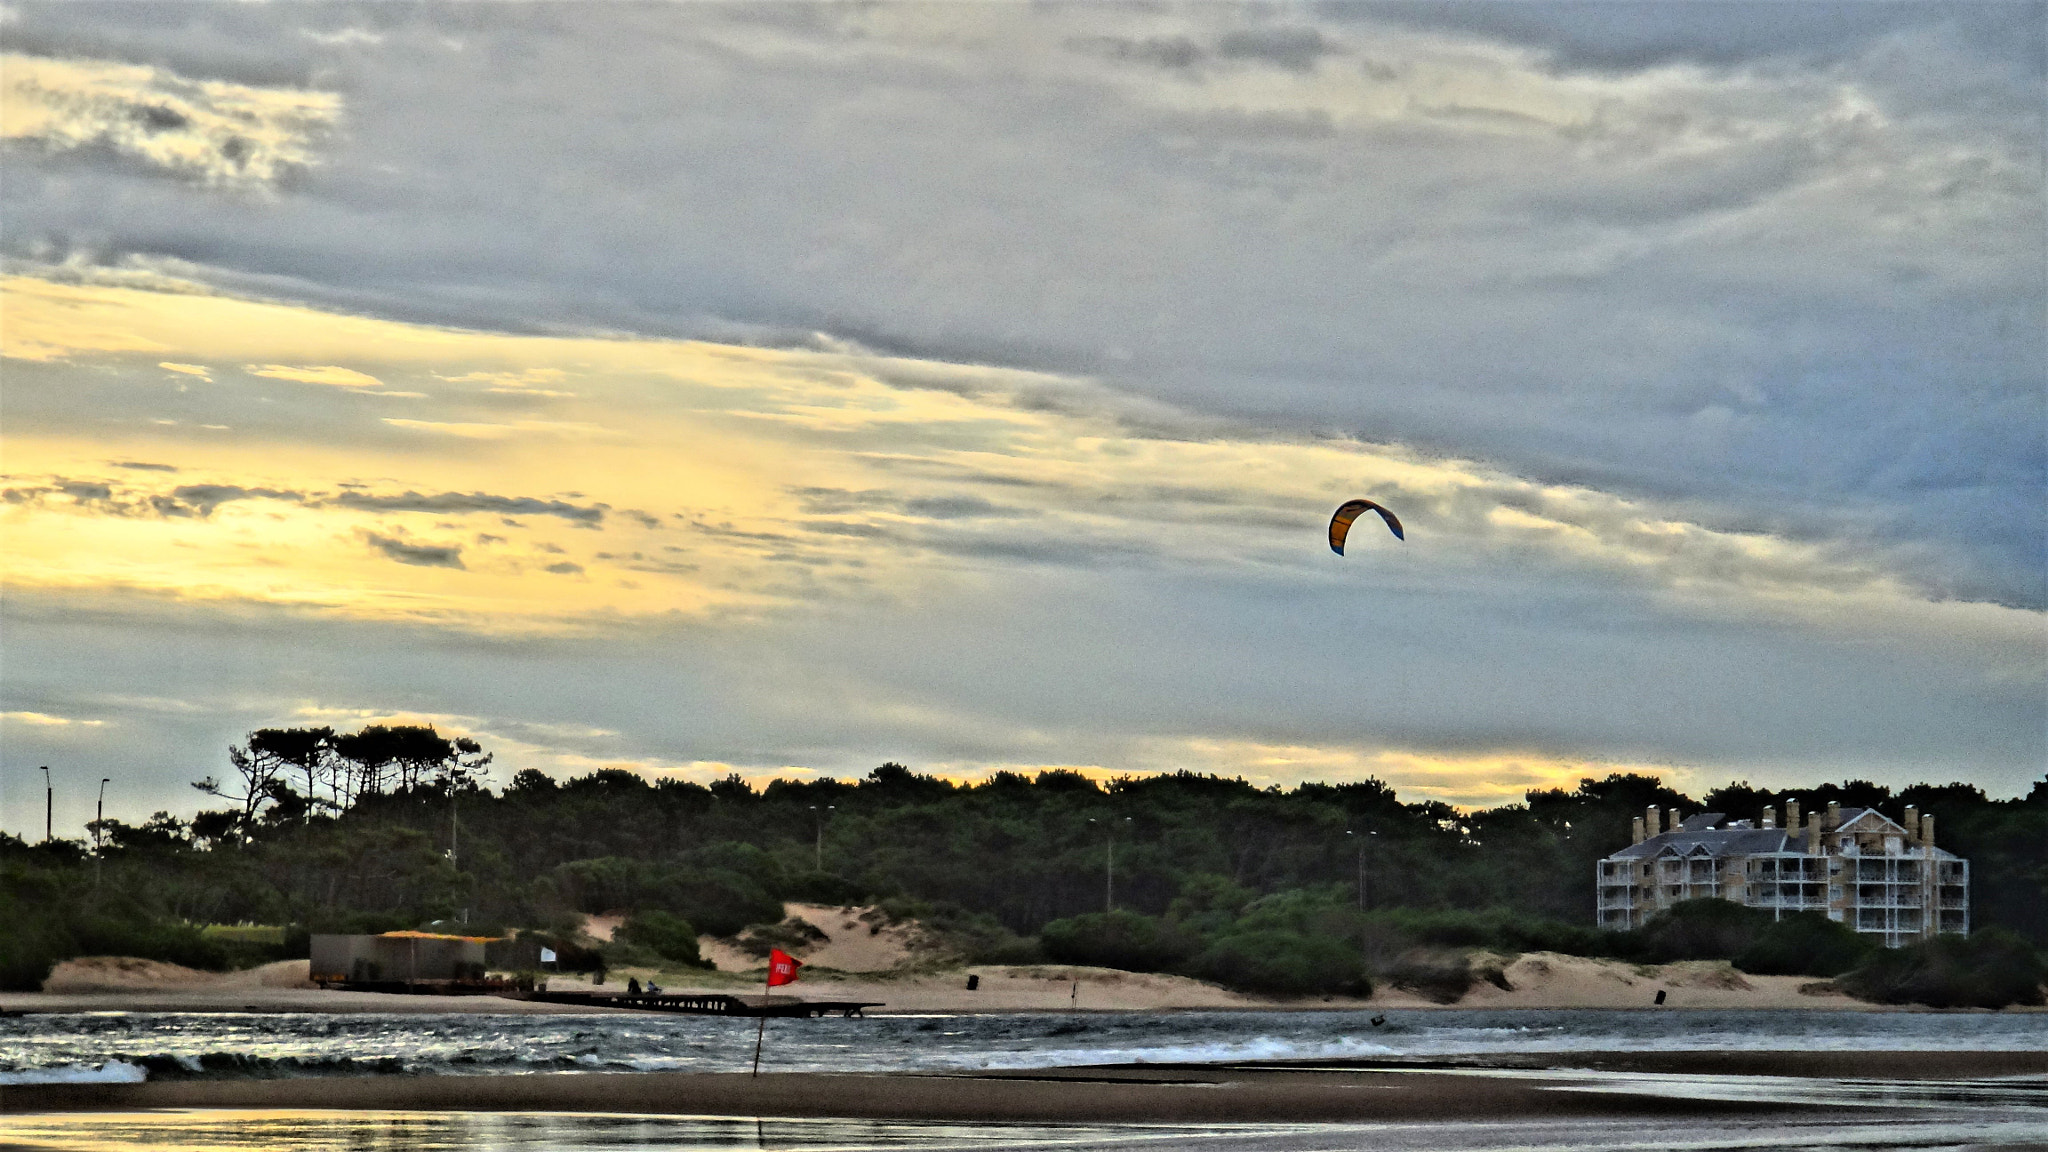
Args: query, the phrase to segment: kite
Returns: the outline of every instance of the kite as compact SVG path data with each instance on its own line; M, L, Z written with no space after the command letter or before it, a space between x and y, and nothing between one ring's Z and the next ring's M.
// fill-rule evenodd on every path
M1372 500L1355 499L1344 502L1335 512L1329 526L1329 543L1334 553L1343 556L1345 542L1353 521L1368 510L1378 513L1396 538L1405 540L1404 531L1397 517L1390 511Z

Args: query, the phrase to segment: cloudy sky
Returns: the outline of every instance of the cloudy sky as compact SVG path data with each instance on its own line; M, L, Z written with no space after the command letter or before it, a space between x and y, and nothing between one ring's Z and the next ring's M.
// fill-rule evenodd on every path
M193 811L227 744L256 726L410 720L477 736L509 770L853 775L889 758L953 776L1062 764L1110 774L1191 768L1276 783L1379 775L1408 798L1491 805L1592 772L1654 770L1680 785L1970 779L1998 796L2023 792L2048 760L2048 522L2041 4L606 5L7 4L1 9L5 648L0 827L39 832L43 763L73 836L107 775L109 816ZM1367 524L1341 559L1321 539L1330 509L1360 494L1400 511L1405 544Z

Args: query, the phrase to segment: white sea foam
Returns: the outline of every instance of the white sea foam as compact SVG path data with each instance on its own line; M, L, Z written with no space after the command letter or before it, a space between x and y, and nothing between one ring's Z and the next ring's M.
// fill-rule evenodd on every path
M1120 1063L1187 1064L1290 1060L1431 1058L1483 1053L1727 1049L2035 1050L2048 1047L2048 1015L1749 1011L1390 1011L1383 1012L938 1015L769 1022L763 1064L781 1070L858 1071L1010 1069ZM83 1079L426 1074L489 1075L539 1071L728 1070L750 1066L755 1037L753 1022L711 1017L447 1016L428 1014L281 1014L267 1017L137 1013L124 1016L58 1015L0 1019L0 1070L0 1084Z
M96 1065L65 1065L0 1072L0 1085L96 1083L141 1083L148 1077L143 1067L116 1059Z

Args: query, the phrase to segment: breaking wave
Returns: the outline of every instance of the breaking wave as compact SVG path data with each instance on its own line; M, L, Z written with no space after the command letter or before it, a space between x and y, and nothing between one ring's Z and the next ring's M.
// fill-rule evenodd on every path
M131 1083L141 1083L147 1076L146 1067L117 1058L93 1065L64 1064L0 1072L0 1085Z

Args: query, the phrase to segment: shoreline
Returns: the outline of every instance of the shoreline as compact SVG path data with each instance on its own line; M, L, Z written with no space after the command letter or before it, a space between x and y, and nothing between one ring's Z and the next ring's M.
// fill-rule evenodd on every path
M1551 1062L1552 1075L1517 1077L1535 1068L1519 1060L1453 1069L1388 1066L1146 1065L960 1073L551 1073L515 1076L356 1077L11 1086L0 1103L0 1115L131 1112L156 1109L376 1111L561 1112L989 1122L1135 1123L1351 1122L1786 1114L1873 1114L1870 1106L1763 1099L1707 1099L1640 1083L1621 1091L1611 1075L1572 1076L1584 1063ZM1757 1075L1758 1067L1797 1071L1800 1077L1837 1076L1858 1068L1869 1078L1908 1070L1930 1079L1930 1063L1919 1053L1838 1053L1822 1073L1801 1052L1665 1054L1647 1063L1628 1053L1609 1053L1607 1061L1647 1075L1685 1071L1683 1056L1707 1058L1716 1075ZM2048 1053L1944 1053L1943 1078L2048 1075Z

